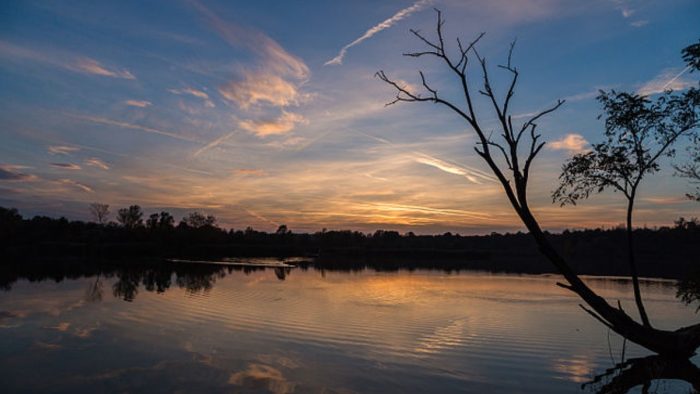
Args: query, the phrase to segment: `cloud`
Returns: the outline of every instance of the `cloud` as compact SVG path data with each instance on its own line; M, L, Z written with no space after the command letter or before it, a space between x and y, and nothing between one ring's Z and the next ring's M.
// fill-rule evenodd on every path
M79 151L80 149L79 147L67 146L49 146L48 148L48 152L55 155L58 154L65 155L69 155L73 152Z
M639 28L647 25L650 22L647 20L637 20L629 23L633 27Z
M94 158L85 159L84 164L89 166L96 167L100 168L104 170L108 170L110 169L109 165L100 159L98 158L92 157Z
M215 139L206 145L194 152L192 156L195 157L199 156L202 153L219 145L224 142L228 139L232 137L236 132L235 131L223 135Z
M141 108L145 108L151 106L152 104L151 102L143 100L126 100L124 103L129 106L132 106Z
M145 126L138 125L106 118L83 115L73 115L75 118L100 124L109 125L128 129L144 131L144 132L156 134L184 141L193 142L199 142L197 140L171 132L157 129Z
M287 380L279 370L264 364L251 363L246 370L231 374L228 381L229 384L257 390L264 387L268 391L275 394L285 394L294 392L296 384Z
M342 48L336 57L326 62L324 65L342 65L343 60L349 48L357 45L370 38L380 32L391 27L403 19L407 18L412 14L422 9L432 1L429 0L421 0L408 7L403 9L394 14L393 16L374 26L368 30L361 36Z
M44 50L39 51L15 45L5 41L0 40L0 53L6 56L18 59L24 59L66 69L71 71L108 77L135 80L136 78L132 73L125 69L118 69L105 66L98 61L88 57L81 57L70 53Z
M551 150L565 150L571 153L578 153L582 152L586 150L585 146L589 143L584 137L579 134L571 133L559 139L549 142L546 146Z
M206 92L192 88L188 87L181 89L169 89L168 92L178 95L189 95L203 100L206 107L211 108L217 107L211 100L209 96Z
M27 167L7 164L0 164L0 181L31 181L37 179L35 175L25 173L17 171Z
M425 155L423 155L414 159L419 163L424 164L438 169L447 173L462 176L469 180L469 181L478 184L482 184L481 180L494 181L493 177L489 176L478 170L474 170L461 166L443 161L439 159Z
M51 166L56 168L72 170L80 170L81 168L79 165L71 163L50 163Z
M236 104L243 109L247 109L256 104L262 103L280 107L286 107L292 105L298 105L309 100L311 96L300 92L300 87L298 83L291 81L273 73L261 72L244 72L243 79L230 82L220 87L219 92L225 99Z
M669 68L664 70L651 80L645 83L638 89L637 94L645 96L661 93L668 90L681 91L694 86L697 82L682 77L689 70L689 66L680 71L676 68Z
M96 60L89 58L79 58L73 66L75 70L91 74L115 78L119 78L132 80L136 79L132 73L125 69L120 70L108 68Z
M89 193L93 193L94 191L92 188L80 182L69 179L60 179L56 181L61 184L68 185Z
M297 124L306 124L309 122L301 115L294 113L283 111L281 116L272 120L263 120L259 121L251 120L244 120L239 122L239 127L260 137L264 137L272 135L284 134L294 129Z
M263 170L259 169L247 168L240 168L242 169L238 169L234 170L234 174L238 175L249 176L262 176L266 174L267 173Z
M285 133L291 130L296 123L305 122L299 115L290 114L282 109L291 106L297 106L310 100L312 96L301 91L303 85L310 79L310 70L303 60L285 50L281 45L261 31L226 22L213 12L196 1L190 3L201 14L208 25L214 30L231 46L247 49L257 57L255 67L243 67L239 77L218 87L218 91L224 100L237 106L245 112L253 111L259 119L240 121L241 127L259 136ZM265 120L276 116L274 121ZM277 114L270 113L270 109L277 112Z
M308 79L310 73L307 65L298 57L289 53L277 42L262 32L257 30L226 22L220 18L214 13L196 1L190 2L200 13L214 30L218 32L223 39L233 46L245 48L258 55L264 62L265 68L279 75L288 75L300 80L304 80Z

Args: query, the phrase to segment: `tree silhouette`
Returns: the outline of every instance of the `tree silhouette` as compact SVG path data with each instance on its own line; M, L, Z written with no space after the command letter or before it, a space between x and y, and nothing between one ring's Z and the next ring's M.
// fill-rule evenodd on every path
M199 228L207 226L211 227L215 227L217 221L215 217L211 215L206 215L196 211L191 213L187 216L182 219L182 223L183 223L190 227L195 228Z
M146 227L151 230L160 229L173 228L174 224L174 217L170 213L165 211L161 211L160 213L152 213L146 221Z
M683 177L688 178L692 184L696 185L694 192L685 194L690 199L700 202L700 136L695 135L691 144L688 148L690 160L686 163L674 166L678 174ZM700 71L700 42L690 45L682 50L682 55L684 60L687 64L687 68L691 73L695 71ZM689 92L694 92L696 99L700 92L698 88L692 87Z
M516 126L510 113L510 105L520 73L511 62L514 44L510 47L506 63L498 66L510 77L504 97L499 98L493 88L486 59L480 55L476 48L478 41L483 37L483 33L467 44L457 39L457 56L448 53L442 31L444 22L440 11L436 10L437 14L436 39L431 40L416 30L410 30L427 48L422 51L403 54L410 57L432 57L445 65L456 79L464 100L463 105L442 96L437 88L430 84L423 72L419 72L423 93L414 92L404 84L389 78L382 70L376 74L379 79L393 87L396 92L395 98L387 106L400 102L425 102L439 104L455 113L472 128L478 139L475 151L485 161L500 183L511 205L535 241L540 251L558 270L568 283L558 283L562 287L577 294L588 306L580 305L586 312L617 333L654 352L667 355L689 357L700 344L700 324L673 331L659 330L637 322L624 311L619 303L615 308L590 288L574 271L569 264L553 246L530 209L527 191L532 163L545 144L537 130L537 123L540 118L554 111L563 104L561 100ZM472 88L473 82L468 72L468 65L475 58L481 71L481 87L477 92L486 99L498 120L501 135L495 140L484 129L478 118L484 113L478 112Z
M628 264L632 278L635 301L642 321L647 326L651 325L644 307L640 291L637 267L634 254L633 219L633 209L640 185L644 178L660 170L659 160L665 156L673 156L675 152L673 147L682 137L689 136L697 126L700 118L700 101L692 91L679 95L674 95L668 92L654 100L638 95L622 92L601 92L598 98L604 109L606 115L605 126L605 142L594 144L591 151L577 154L564 164L560 178L561 184L553 193L554 200L565 204L570 203L575 204L578 200L588 198L591 193L597 193L610 189L623 194L627 202L626 219Z
M118 210L117 217L117 221L124 227L128 229L133 229L137 227L141 227L143 224L142 216L143 218L143 212L139 205L132 205L128 208L123 208Z
M106 223L108 219L110 213L108 204L105 204L96 202L90 204L89 207L90 213L93 218L95 222L101 225Z

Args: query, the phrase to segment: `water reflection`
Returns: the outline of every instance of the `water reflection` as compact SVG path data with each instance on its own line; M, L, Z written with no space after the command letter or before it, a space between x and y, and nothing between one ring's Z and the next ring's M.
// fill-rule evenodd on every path
M673 359L655 355L641 358L634 358L618 364L595 377L592 381L582 385L582 389L589 389L599 394L619 394L629 392L636 388L641 387L642 393L649 393L653 386L663 380L677 380L684 381L690 384L695 392L700 391L700 369L687 359Z
M607 330L578 310L576 298L554 285L556 276L525 276L426 271L321 270L305 263L296 268L277 266L273 268L168 262L89 265L74 263L22 266L0 270L0 282L8 292L0 292L0 381L7 382L8 391L43 391L86 392L97 386L103 391L147 391L148 385L161 384L164 391L251 392L532 392L541 393L580 392L582 382L586 391L617 392L610 388L629 381L641 388L649 380L685 379L697 388L697 371L685 375L657 374L639 378L621 378L635 371L660 370L657 364L646 362L654 368L641 368L632 360L609 372L611 347L617 356L622 345L618 338L607 342ZM694 317L692 310L676 300L673 282L649 281L644 283L650 310L670 326L687 325ZM588 279L596 290L627 305L633 302L627 281L612 279ZM629 347L627 355L641 360L647 355L640 349ZM669 392L691 386L670 385ZM31 377L38 373L45 377L41 382Z

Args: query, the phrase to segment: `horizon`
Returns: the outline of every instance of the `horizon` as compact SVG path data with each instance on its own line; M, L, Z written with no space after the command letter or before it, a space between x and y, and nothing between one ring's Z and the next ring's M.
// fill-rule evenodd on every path
M422 48L408 28L433 35L436 7L444 11L447 37L469 40L486 31L479 48L493 67L506 58L510 41L517 38L513 61L521 73L513 107L515 121L565 98L566 104L539 124L547 145L534 169L530 201L545 230L616 227L624 221L625 202L618 194L607 192L563 209L550 200L563 161L602 139L603 123L595 96L600 88L654 95L670 88L679 91L698 84L698 73L687 73L679 52L697 40L700 4L689 0L677 1L671 7L650 1L599 1L577 4L555 1L499 2L420 1L278 4L272 6L215 1L164 3L121 2L117 4L13 2L0 7L0 152L0 205L18 209L23 216L45 216L87 220L89 202L108 203L113 211L139 201L145 212L169 211L178 219L193 210L215 215L222 227L273 231L283 223L296 232L314 232L326 227L365 232L384 228L404 233L473 235L524 230L500 188L472 148L475 141L470 129L451 114L434 106L414 104L385 105L395 93L373 75L381 69L413 87L420 68L447 92L450 77L438 64L403 58L402 53ZM687 180L674 176L671 165L685 160L682 143L674 160L664 160L661 172L643 182L634 217L637 227L670 226L676 218L698 216L697 203L683 197L690 189ZM495 125L495 118L482 121Z

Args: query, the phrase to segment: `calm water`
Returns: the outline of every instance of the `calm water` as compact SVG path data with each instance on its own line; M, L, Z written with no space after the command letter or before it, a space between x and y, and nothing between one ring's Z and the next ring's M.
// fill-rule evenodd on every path
M367 270L348 272L290 269L250 269L196 266L192 272L182 266L174 270L109 270L85 277L72 273L75 279L51 280L6 280L9 290L0 291L0 380L3 392L53 391L58 392L319 392L330 393L375 392L484 392L571 393L594 392L606 382L580 387L621 359L622 341L577 307L578 299L554 285L558 277L502 275L468 272L415 271L379 272ZM653 322L665 329L694 323L700 317L676 299L674 283L650 280L642 287ZM590 279L591 286L611 299L618 299L632 311L631 288L627 282L608 279ZM690 386L683 381L655 381L651 388L657 392L688 392ZM646 356L644 351L627 344L626 357Z

